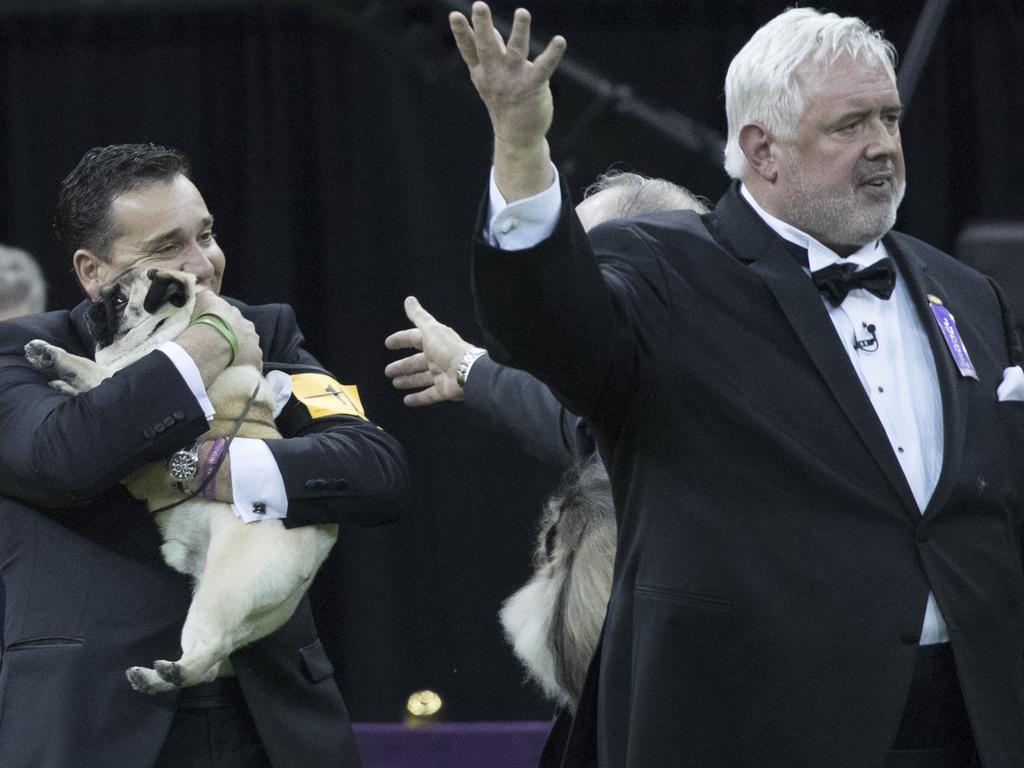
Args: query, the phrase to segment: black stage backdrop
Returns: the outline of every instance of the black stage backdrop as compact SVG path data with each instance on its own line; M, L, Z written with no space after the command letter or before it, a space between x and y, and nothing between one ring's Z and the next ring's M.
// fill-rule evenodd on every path
M405 325L401 299L411 293L470 340L480 340L469 296L468 243L489 164L489 127L447 32L446 2L170 2L5 0L0 6L0 240L29 249L41 259L51 285L51 307L67 307L80 300L67 257L57 251L49 225L57 185L86 149L107 143L153 141L188 152L229 262L224 292L250 302L287 301L295 306L311 350L346 382L358 383L369 415L405 443L412 470L412 491L402 522L377 529L346 529L313 590L318 621L355 720L400 720L407 694L425 686L442 694L451 720L544 718L552 711L524 680L501 636L496 616L501 601L526 580L539 508L557 475L522 454L509 440L475 430L457 404L407 410L381 372L394 355L382 348L385 335ZM1024 122L1024 14L1018 0L953 2L903 126L910 186L899 227L948 250L969 221L1024 215L1019 131ZM722 84L728 61L750 33L789 2L550 0L531 7L541 34L564 33L575 61L656 106L674 109L724 134ZM612 163L682 183L714 200L728 184L715 156L681 145L623 110L606 110L583 127L578 122L592 98L578 82L560 76L554 85L558 111L551 144L577 192ZM905 50L924 2L835 1L832 9L864 16ZM508 19L514 4L502 0L493 6Z

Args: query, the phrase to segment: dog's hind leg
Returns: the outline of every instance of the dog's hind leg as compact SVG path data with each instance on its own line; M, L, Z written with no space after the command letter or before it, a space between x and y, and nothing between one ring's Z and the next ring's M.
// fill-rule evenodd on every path
M289 619L336 538L336 526L311 526L288 530L276 519L246 525L236 519L226 506L223 511L211 515L211 539L205 570L200 577L183 634L183 655L177 662L159 661L154 664L155 671L164 681L177 686L189 686L211 679L216 673L216 666L239 648L269 634Z
M154 669L142 667L131 667L126 672L126 676L134 690L144 693L152 694L174 690L178 687L162 679Z
M138 666L127 669L126 675L133 688L137 691L150 694L170 691L182 687L183 683L175 681L184 674L167 667L176 663L164 661L157 661L153 664L157 669ZM192 654L197 643L196 631L197 621L197 603L193 601L183 628L181 642L184 658ZM217 675L220 665L214 662L203 676L195 675L189 680L188 685L212 681Z

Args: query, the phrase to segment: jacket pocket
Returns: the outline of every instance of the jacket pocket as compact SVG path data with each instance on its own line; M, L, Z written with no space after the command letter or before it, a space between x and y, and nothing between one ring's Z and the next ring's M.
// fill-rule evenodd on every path
M54 637L43 637L26 639L15 641L5 646L4 652L7 653L24 650L40 649L60 647L74 647L83 645L83 639L74 637L64 637L56 636Z
M658 586L640 584L635 587L635 595L639 598L651 598L664 600L683 605L697 605L724 610L730 610L734 604L732 600L722 596Z

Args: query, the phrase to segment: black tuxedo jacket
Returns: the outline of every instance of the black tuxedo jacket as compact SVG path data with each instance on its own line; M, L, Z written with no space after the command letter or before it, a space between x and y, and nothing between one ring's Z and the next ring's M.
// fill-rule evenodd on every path
M946 620L979 751L987 768L1024 766L1024 598L1019 531L1020 428L1024 403L997 403L996 389L1013 352L1001 301L990 281L920 241L892 232L884 240L909 288L932 345L941 391L944 432L943 468L930 504L921 515L890 444L812 283L781 241L742 199L735 184L710 214L672 212L598 226L585 237L563 192L563 217L552 236L531 250L503 253L477 240L473 277L479 315L492 356L539 376L591 425L612 480L619 521L618 557L602 649L588 682L565 764L641 768L697 767L880 768L892 746L909 686L929 590L933 591ZM930 293L954 315L979 380L960 376L928 307Z
M590 431L582 419L566 409L543 383L526 372L498 364L485 353L475 361L466 380L463 401L473 422L490 431L512 435L524 450L539 460L561 469L568 469L597 450Z
M69 399L48 388L46 378L24 361L23 345L36 337L91 358L92 343L83 321L84 304L69 312L50 312L0 324L0 573L7 591L3 663L0 669L0 763L4 768L152 766L163 743L175 710L177 693L150 696L133 691L124 676L127 667L180 656L179 636L190 598L190 583L163 563L159 550L160 537L152 516L118 482L143 463L163 458L206 431L207 423L200 407L167 357L156 351L90 391ZM348 716L304 598L290 621L274 634L233 654L232 663L274 768L359 765ZM393 519L406 474L400 446L379 428L357 417L309 418L309 411L292 400L277 422L286 440L270 442L289 495L288 525L325 521L373 524ZM268 370L277 364L320 371L316 361L301 348L302 337L289 306L238 307L254 322Z

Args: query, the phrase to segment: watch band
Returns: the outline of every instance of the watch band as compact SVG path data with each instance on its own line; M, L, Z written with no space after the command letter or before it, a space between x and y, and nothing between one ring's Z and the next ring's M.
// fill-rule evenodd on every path
M464 354L457 365L456 374L456 382L460 389L464 389L465 387L467 376L472 365L476 359L486 353L486 350L479 348L472 348Z
M206 459L203 471L203 481L205 485L202 489L202 497L212 501L216 500L216 473L220 465L221 456L224 452L228 445L227 440L223 437L218 437L213 441Z

